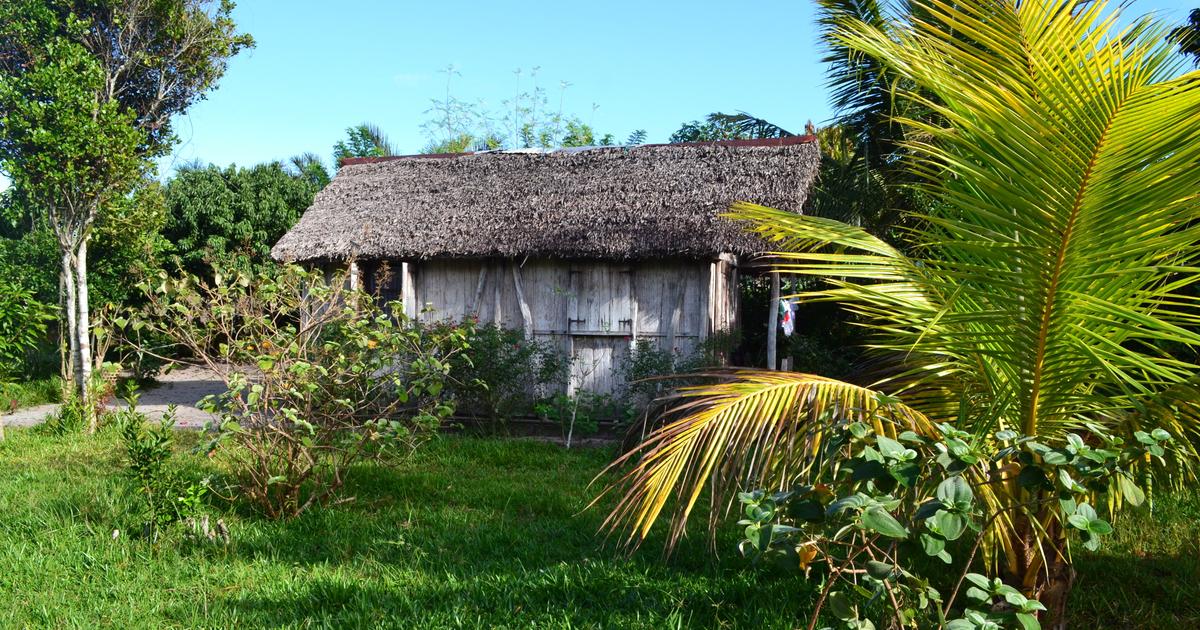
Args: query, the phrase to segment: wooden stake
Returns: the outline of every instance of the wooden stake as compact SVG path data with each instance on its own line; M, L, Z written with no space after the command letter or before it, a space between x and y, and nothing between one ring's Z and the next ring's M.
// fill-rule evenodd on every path
M769 370L778 370L777 351L778 324L780 301L780 283L779 274L771 272L771 294L769 310L768 325L767 366Z

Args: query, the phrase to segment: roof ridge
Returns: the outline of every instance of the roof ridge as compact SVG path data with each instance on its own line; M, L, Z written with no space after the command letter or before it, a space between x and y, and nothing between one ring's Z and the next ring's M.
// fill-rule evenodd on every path
M582 153L594 150L624 150L650 148L681 147L752 147L788 146L817 142L817 135L805 135L771 138L730 140L665 143L654 143L634 145L600 145L589 147L579 147L570 153ZM378 163L406 159L446 159L478 155L531 155L528 150L492 150L475 152L415 154L392 156L362 157L350 157L342 159L341 166ZM541 154L559 153L560 149L548 150Z

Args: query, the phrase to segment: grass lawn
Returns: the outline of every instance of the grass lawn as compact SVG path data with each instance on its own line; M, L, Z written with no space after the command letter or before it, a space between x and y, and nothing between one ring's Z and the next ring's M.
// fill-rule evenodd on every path
M18 382L0 382L0 410L6 410L11 406L17 408L29 407L43 404L60 402L62 385L60 377L54 376L41 379Z
M278 523L231 511L221 512L234 538L228 547L169 540L157 547L127 534L133 526L115 436L51 438L28 431L10 431L10 439L0 444L0 597L0 628L169 627L630 628L803 628L815 588L798 577L757 576L736 556L736 526L724 531L715 562L698 531L668 563L661 562L656 540L632 559L620 557L594 537L602 511L579 512L592 493L585 486L612 454L606 450L573 450L527 441L440 437L400 470L361 467L352 483L357 502ZM1081 579L1076 590L1074 627L1193 627L1200 623L1200 564L1195 555L1200 522L1200 494L1159 498L1157 513L1121 520L1115 542L1102 554L1080 558Z

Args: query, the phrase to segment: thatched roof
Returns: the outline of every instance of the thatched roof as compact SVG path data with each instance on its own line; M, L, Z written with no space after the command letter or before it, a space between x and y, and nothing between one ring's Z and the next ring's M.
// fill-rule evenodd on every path
M785 139L594 148L535 153L509 152L348 160L296 225L273 247L272 256L283 261L452 257L542 257L613 259L642 259L668 257L711 258L724 252L747 253L763 250L762 243L719 215L734 201L747 201L800 212L819 165L819 150L814 137Z

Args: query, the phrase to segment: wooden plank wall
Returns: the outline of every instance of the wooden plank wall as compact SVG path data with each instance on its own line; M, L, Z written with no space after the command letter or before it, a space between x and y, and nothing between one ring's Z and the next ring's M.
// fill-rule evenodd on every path
M600 393L617 393L624 386L618 367L637 339L651 339L658 347L686 358L707 335L731 325L736 308L736 264L728 259L713 262L673 260L628 263L539 259L521 260L409 260L405 284L414 295L404 295L405 304L427 322L476 315L481 322L494 322L509 328L530 329L535 339L551 343L575 358L568 390L584 389ZM533 322L525 322L524 309Z

